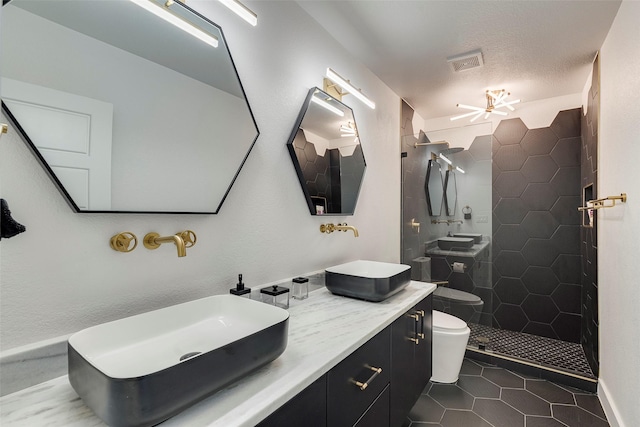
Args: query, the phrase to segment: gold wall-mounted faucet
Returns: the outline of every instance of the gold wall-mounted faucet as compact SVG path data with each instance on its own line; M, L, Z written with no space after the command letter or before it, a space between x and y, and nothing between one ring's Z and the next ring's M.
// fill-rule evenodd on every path
M349 230L353 231L355 237L359 237L358 231L356 227L347 225L347 223L342 223L344 224L339 223L337 224L330 223L326 224L321 224L320 228L320 232L329 234L335 231L341 231L345 232Z
M178 257L182 257L186 256L186 249L194 246L197 240L196 234L192 230L187 230L176 234L168 236L162 237L157 233L153 232L146 234L143 240L143 243L146 248L151 250L156 249L163 243L170 243L172 242L176 245Z
M449 225L458 223L463 224L463 221L461 220L452 219L442 220L438 220L434 219L430 221L433 224L445 224Z

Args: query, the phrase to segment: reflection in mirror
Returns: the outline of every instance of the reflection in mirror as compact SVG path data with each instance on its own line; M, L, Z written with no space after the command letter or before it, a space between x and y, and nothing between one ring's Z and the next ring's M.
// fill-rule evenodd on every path
M0 40L3 59L0 72L4 111L15 121L33 150L75 210L85 212L130 212L217 213L257 138L258 130L220 28L180 2L168 5L171 12L219 40L215 48L126 0L97 1L81 0L13 0L3 5Z
M429 216L440 216L442 208L444 193L444 186L441 167L437 160L432 158L428 163L425 184L425 191Z
M309 93L299 115L287 145L311 214L316 215L326 214L343 215L353 215L366 165L357 127L351 108L340 102L318 88L312 88Z
M444 188L445 186L444 197L444 201L445 211L447 216L454 216L456 212L457 206L457 190L456 175L454 171L450 168L446 171L445 175Z

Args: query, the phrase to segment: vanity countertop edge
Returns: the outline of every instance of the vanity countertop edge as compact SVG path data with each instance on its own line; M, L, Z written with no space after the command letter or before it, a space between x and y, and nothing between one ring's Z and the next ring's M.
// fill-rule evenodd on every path
M327 372L354 351L435 290L436 286L430 283L412 281L405 289L387 300L374 303L332 295L325 287L310 293L309 298L302 301L295 301L290 307L288 343L286 350L280 357L192 406L164 422L162 426L254 426ZM99 426L104 424L80 399L70 385L67 376L62 376L0 398L0 418L3 426L28 424L33 426L50 425Z

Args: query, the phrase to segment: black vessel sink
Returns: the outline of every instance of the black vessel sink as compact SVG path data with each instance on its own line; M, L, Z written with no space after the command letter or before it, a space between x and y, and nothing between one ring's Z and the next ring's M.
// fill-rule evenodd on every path
M363 260L359 260L325 269L325 284L328 290L334 294L376 302L382 301L402 290L408 285L411 279L411 267L407 265Z
M112 426L151 426L161 422L279 356L286 349L289 313L283 309L248 299L230 295L219 295L185 303L95 326L76 333L68 340L69 381L81 398L103 421Z

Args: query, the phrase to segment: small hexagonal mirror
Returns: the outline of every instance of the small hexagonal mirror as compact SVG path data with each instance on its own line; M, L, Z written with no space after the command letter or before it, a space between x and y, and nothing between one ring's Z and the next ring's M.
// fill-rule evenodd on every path
M442 208L444 197L444 185L441 166L436 159L430 159L428 163L425 181L425 192L429 216L441 216Z
M287 145L311 215L353 215L364 175L366 164L353 112L349 107L318 88L312 88L309 92Z
M21 131L27 143L74 209L80 212L217 213L257 138L258 130L220 27L180 2L142 1L153 13L130 1L49 0L45 1L11 0L2 6L2 69L2 107ZM156 16L155 12L168 14L200 30L198 38Z
M444 189L444 203L445 211L447 216L453 216L456 214L457 204L457 193L456 176L454 171L450 168L445 172Z

